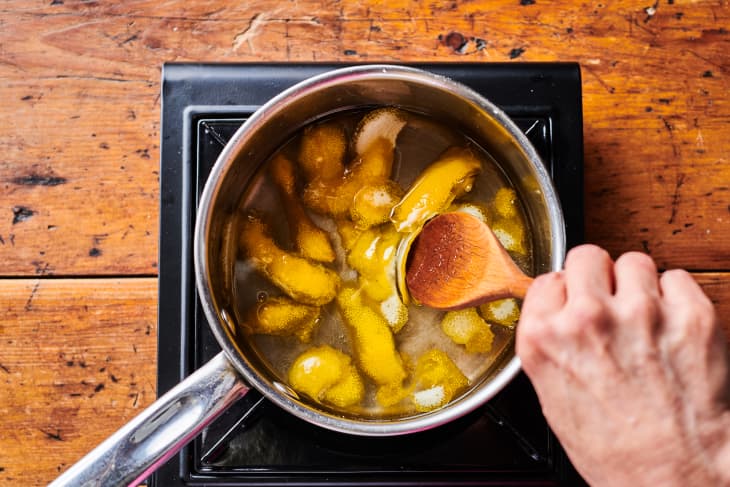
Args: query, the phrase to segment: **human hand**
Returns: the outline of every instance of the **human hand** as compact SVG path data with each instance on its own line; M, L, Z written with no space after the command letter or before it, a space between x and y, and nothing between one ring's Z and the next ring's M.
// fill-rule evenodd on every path
M543 412L577 470L591 485L684 485L730 485L730 370L728 348L713 305L688 273L676 270L664 272L660 278L650 257L636 252L624 254L615 262L599 247L585 245L572 250L567 257L564 271L537 277L524 300L516 338L517 353L538 394Z

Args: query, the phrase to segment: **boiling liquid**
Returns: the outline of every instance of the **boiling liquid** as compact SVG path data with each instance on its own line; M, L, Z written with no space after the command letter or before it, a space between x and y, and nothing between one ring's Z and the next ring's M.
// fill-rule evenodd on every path
M434 120L418 114L408 113L408 122L401 131L396 142L394 163L391 178L407 190L427 166L436 160L449 147L470 147L482 160L482 171L475 180L472 190L454 203L473 202L488 206L499 189L513 187L492 157L462 134ZM427 350L435 348L446 353L473 385L490 373L503 354L512 352L514 338L514 328L498 325L490 325L495 337L489 353L468 353L463 346L455 343L441 331L440 324L445 312L409 303L408 307L409 321L395 336L397 350L413 361ZM310 343L302 343L297 338L261 335L245 336L245 340L253 340L256 350L277 380L286 384L289 368L299 355L312 347L327 344L351 356L357 362L347 327L342 321L336 302L332 301L322 307L321 318ZM241 213L254 212L260 215L268 225L272 236L281 248L294 252L282 200L265 164L253 179L241 201ZM237 319L240 324L252 308L270 296L278 296L284 294L253 269L243 256L239 256L234 273L234 293ZM338 273L343 283L354 282L358 273L347 266L345 254L333 218L309 212L314 222L328 233L337 255L335 262L326 265ZM366 384L366 395L361 404L337 413L351 416L379 418L412 415L414 410L406 407L384 410L374 399L376 386L363 377ZM524 239L525 253L512 253L515 262L529 275L532 270L531 234L518 204L518 218L526 234ZM326 121L339 123L350 136L363 115L363 111L349 111L331 117ZM283 154L296 162L300 136L296 136L280 149ZM336 408L313 403L316 408L332 410ZM298 181L300 191L305 181Z

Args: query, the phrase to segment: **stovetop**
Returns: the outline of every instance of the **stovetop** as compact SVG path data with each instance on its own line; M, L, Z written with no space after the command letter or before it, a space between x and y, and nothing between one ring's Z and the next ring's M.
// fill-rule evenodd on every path
M252 391L203 431L195 440L165 464L150 479L150 486L215 485L505 485L573 485L582 483L546 423L532 387L522 373L491 401L467 416L430 431L401 437L363 438L328 431L295 418ZM343 65L326 64L166 64L162 76L161 210L159 271L158 394L162 394L220 351L197 301L192 260L192 241L197 201L213 163L234 132L256 108L297 81ZM581 242L583 235L583 159L580 67L566 63L505 64L431 64L414 66L447 76L470 86L506 111L532 141L549 170L561 200L566 221L568 248Z

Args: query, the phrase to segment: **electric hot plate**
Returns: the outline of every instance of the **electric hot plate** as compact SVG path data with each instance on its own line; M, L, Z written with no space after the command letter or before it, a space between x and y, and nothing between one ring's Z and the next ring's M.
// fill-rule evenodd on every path
M560 445L548 427L529 381L522 373L494 398L473 413L433 430L401 437L365 438L332 432L309 424L290 415L252 391L209 426L185 448L161 467L149 480L152 487L265 485L310 486L373 486L582 485ZM345 65L331 64L166 64L162 76L160 251L159 259L158 394L162 394L220 351L203 315L195 290L192 250L193 231L198 198L216 158L237 129L260 105L290 86L306 78ZM559 63L500 64L423 64L414 66L449 77L471 87L503 109L535 145L551 175L560 198L566 220L568 248L580 243L583 237L583 149L580 69L577 64Z

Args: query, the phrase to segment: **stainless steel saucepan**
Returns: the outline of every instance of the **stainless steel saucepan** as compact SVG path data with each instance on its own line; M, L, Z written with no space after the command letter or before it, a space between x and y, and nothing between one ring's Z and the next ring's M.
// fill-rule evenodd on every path
M413 68L384 65L368 65L335 70L306 80L290 88L264 105L243 124L220 155L208 179L200 201L195 230L194 253L197 288L203 309L222 352L166 394L54 481L51 486L110 485L136 485L199 433L210 422L251 388L256 388L269 400L297 417L324 428L357 435L382 436L407 434L434 428L464 415L486 402L508 383L519 371L520 363L513 350L501 357L491 373L474 383L468 391L444 407L430 412L392 419L344 417L305 402L268 372L261 359L237 334L229 270L232 240L224 237L226 224L236 210L247 184L258 167L303 126L324 116L346 109L380 106L395 106L427 115L464 133L491 154L515 186L532 231L535 268L537 273L561 269L565 251L565 229L560 205L547 172L537 153L524 135L502 110L469 88L444 77Z

